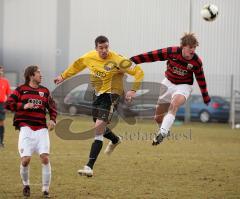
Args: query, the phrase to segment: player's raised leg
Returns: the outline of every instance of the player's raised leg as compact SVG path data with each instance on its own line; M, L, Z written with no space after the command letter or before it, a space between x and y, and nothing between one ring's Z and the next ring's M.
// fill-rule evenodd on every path
M163 118L163 120L159 131L157 135L154 139L152 145L157 145L161 143L165 137L167 137L171 127L173 125L175 118L176 113L179 107L185 103L186 99L184 95L177 94L176 96L175 94L171 102L167 113Z
M117 145L118 145L122 142L122 138L121 137L116 135L107 127L105 133L104 132L104 137L110 140L110 141L107 146L104 152L105 154L109 155L113 152Z
M160 128L162 122L165 115L168 111L168 109L170 105L170 103L162 103L164 104L160 104L156 105L155 115L154 118Z
M122 141L121 137L118 136L114 134L110 128L106 127L104 134L104 137L110 140L110 141L107 146L104 152L105 154L109 155L113 152L117 145L119 145ZM108 122L110 122L112 118L114 111L117 110L118 104L119 104L120 96L117 94L111 94L111 105L109 113Z

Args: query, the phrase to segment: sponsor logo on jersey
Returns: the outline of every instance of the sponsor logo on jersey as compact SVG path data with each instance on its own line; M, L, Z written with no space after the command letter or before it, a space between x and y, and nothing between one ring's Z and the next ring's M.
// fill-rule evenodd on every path
M187 70L184 70L180 68L176 67L172 67L173 73L174 73L181 76L185 76L188 72Z
M33 109L37 109L41 107L39 106L42 106L43 102L42 104L42 100L36 99L28 99L28 103L30 103L34 104L34 105Z
M103 71L94 70L94 74L93 74L95 77L102 78L106 77L106 73Z
M35 105L42 105L42 100L36 99L28 99L28 103L33 103Z

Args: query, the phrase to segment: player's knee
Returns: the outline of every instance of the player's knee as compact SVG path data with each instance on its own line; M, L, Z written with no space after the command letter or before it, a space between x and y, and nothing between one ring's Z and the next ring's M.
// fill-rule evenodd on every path
M23 167L27 167L29 165L30 161L30 157L24 157L21 159L21 163Z
M179 105L177 103L173 102L170 104L169 111L167 112L171 112L169 113L175 114L177 111L179 107Z
M49 162L49 156L45 154L43 154L39 157L41 157L41 160L42 164L48 164Z
M22 162L22 166L25 167L27 167L29 164L29 162Z
M163 119L163 117L161 116L156 115L155 114L154 119L157 123L161 123Z
M98 118L95 124L95 128L97 136L98 135L104 134L106 127L106 122L102 120L98 120Z

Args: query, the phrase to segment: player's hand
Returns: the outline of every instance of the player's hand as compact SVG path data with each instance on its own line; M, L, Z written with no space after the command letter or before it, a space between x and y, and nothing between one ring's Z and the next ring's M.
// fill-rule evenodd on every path
M48 126L48 130L51 131L55 128L55 122L52 120L50 120L47 125Z
M136 96L136 91L131 90L127 92L125 96L126 103L127 102L129 103L132 102L133 98L135 98Z
M27 110L25 109L30 109L34 108L34 104L32 103L28 103L24 105L24 109Z
M208 106L211 101L211 99L208 95L208 97L204 98L204 103Z
M54 79L54 83L57 84L59 84L64 81L63 77L60 75L58 76Z

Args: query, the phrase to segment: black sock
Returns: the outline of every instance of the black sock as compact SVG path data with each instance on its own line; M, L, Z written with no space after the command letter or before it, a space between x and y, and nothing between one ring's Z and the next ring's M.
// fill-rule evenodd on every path
M87 166L88 166L92 169L102 148L103 142L104 141L96 140L92 143L90 154L89 157L89 162L88 160Z
M113 144L116 144L119 140L118 136L117 136L111 131L112 130L107 127L106 130L107 131L105 131L103 136L108 139L112 141Z
M3 144L4 134L4 126L0 126L0 144Z

